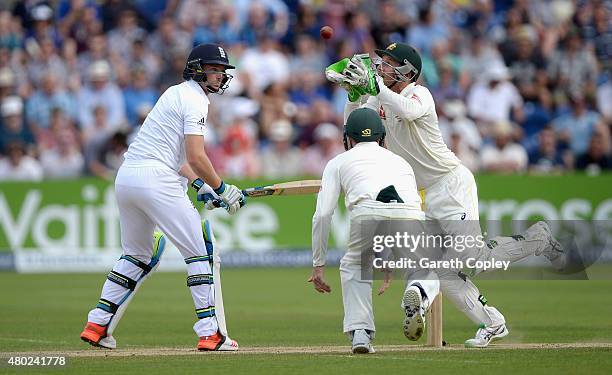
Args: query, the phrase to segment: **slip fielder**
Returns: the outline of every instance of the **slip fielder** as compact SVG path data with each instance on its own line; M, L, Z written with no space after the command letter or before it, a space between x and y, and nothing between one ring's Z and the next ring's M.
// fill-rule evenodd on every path
M341 191L345 193L345 203L350 217L350 234L347 253L342 258L340 268L344 313L343 331L352 339L352 353L374 353L371 342L374 337L375 329L372 305L372 280L362 280L362 251L367 251L368 243L373 237L367 235L372 222L386 223L390 220L424 220L425 216L421 209L421 199L418 193L412 168L406 161L381 146L384 142L385 131L377 112L367 108L361 108L352 112L346 122L344 136L345 152L330 160L324 170L312 226L313 273L309 281L313 283L316 290L322 293L332 292L324 277L328 239L332 219ZM383 293L389 282L388 278L378 294Z
M358 107L363 106L378 111L387 131L387 148L403 158L413 167L419 189L425 189L425 211L427 219L438 221L444 233L455 235L464 234L468 225L472 235L480 235L477 189L473 175L448 148L442 140L433 98L428 89L416 83L421 71L421 58L415 49L405 43L393 43L383 50L376 50L382 61L377 66L375 74L359 55L353 56L341 73L327 77L348 89L350 101L345 108L345 117ZM503 337L508 334L504 316L495 308L489 305L472 281L458 270L437 270L438 280L414 280L407 286L402 303L405 311L404 332L409 339L417 340L423 331L425 311L436 296L438 287L453 304L473 321L480 326L474 338L466 341L466 346L485 347L494 339ZM540 221L520 236L494 238L470 255L482 260L493 258L501 260L516 261L532 254L545 256L558 268L562 267L564 256L560 245L553 237L547 224ZM472 224L461 225L464 220Z
M126 153L122 165L117 174L115 188L119 211L123 254L107 277L98 304L89 312L86 326L80 338L93 345L112 349L116 347L113 331L137 290L158 264L163 251L165 238L158 232L152 241L154 231L157 226L180 251L187 265L187 285L190 289L198 318L193 328L199 337L198 350L237 350L237 343L221 334L215 312L215 296L213 282L213 237L209 222L203 221L187 195L183 176L188 179L201 196L208 194L223 201L228 212L234 214L244 204L244 197L240 189L221 180L205 153L203 133L207 118L210 93L223 93L232 78L225 70L233 68L223 47L213 44L205 44L195 47L190 53L183 74L185 81L169 88L161 96L145 120L138 134ZM216 189L211 190L203 181ZM208 202L206 208L213 208Z

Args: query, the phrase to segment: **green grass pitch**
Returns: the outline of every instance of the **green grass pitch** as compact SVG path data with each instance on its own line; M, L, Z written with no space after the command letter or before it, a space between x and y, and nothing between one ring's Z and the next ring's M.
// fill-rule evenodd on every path
M473 336L476 327L446 300L444 304L444 337L451 347L435 350L411 350L415 344L407 341L401 331L402 313L399 303L403 287L397 280L384 296L374 296L377 336L374 343L379 353L367 356L351 356L349 341L342 333L342 306L338 272L334 267L326 270L333 289L331 295L319 295L306 281L310 271L304 268L280 269L223 269L223 289L229 333L243 347L320 347L319 353L274 353L262 349L262 353L193 353L197 339L191 328L196 319L184 273L156 273L150 278L135 297L115 334L118 344L117 354L124 350L147 351L147 355L96 357L70 355L76 351L102 351L90 347L78 338L88 311L96 303L104 278L103 274L48 274L20 275L13 273L0 273L0 357L5 361L9 352L65 352L70 359L66 368L10 368L1 363L0 373L85 373L89 374L172 373L176 374L205 373L222 370L234 373L355 373L360 372L415 373L545 373L608 374L612 366L612 345L598 347L592 343L612 343L612 280L582 281L518 281L482 280L476 282L491 304L500 309L507 318L510 334L502 343L518 344L518 349L458 349L464 340ZM580 343L575 348L519 348L522 343ZM156 355L156 348L184 348L185 355ZM424 338L416 346L424 345ZM396 345L407 345L404 350Z

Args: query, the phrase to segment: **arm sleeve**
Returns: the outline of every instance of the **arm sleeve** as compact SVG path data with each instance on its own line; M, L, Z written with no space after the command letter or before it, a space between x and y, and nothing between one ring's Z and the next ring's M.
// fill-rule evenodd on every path
M339 171L333 159L327 165L323 173L321 190L318 194L316 210L312 220L312 240L313 266L325 266L328 243L329 232L331 227L332 217L335 210L340 193L341 187L339 176Z
M204 103L204 101L191 96L185 96L182 105L184 126L183 129L183 134L188 135L204 135L204 128L206 123L208 111L208 104Z
M378 105L376 97L368 96L364 96L358 102L353 102L347 101L345 106L344 113L344 122L345 124L351 112L357 108L364 107L372 109L376 111L378 110Z
M426 114L431 105L431 95L425 90L417 90L409 97L405 97L392 91L384 85L380 84L380 91L377 97L382 105L390 108L395 114L399 115L402 119L406 119L410 121L414 120Z

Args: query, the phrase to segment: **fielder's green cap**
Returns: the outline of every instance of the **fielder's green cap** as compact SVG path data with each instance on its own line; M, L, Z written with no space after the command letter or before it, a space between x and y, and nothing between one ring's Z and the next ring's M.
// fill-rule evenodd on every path
M358 108L350 113L345 126L345 134L357 142L370 142L377 141L383 137L386 133L380 117L377 112L369 108Z

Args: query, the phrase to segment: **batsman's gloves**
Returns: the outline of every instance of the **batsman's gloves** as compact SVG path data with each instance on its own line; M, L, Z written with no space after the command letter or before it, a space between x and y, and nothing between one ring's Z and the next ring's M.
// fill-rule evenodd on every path
M232 210L230 206L225 203L221 198L209 185L205 184L202 180L198 178L192 182L192 186L197 192L197 201L204 202L204 207L208 210L212 210L218 208L224 208L228 213L232 214L236 212L236 210ZM245 204L245 200L240 200L240 206L243 206Z
M246 198L241 190L234 185L226 184L222 181L221 185L213 191L219 196L223 204L227 205L226 209L229 214L233 215L242 207L246 204Z
M217 208L222 207L218 202L221 202L220 198L214 191L211 187L198 178L192 182L191 186L197 191L197 201L204 202L205 209L211 210ZM215 205L215 200L217 203Z

